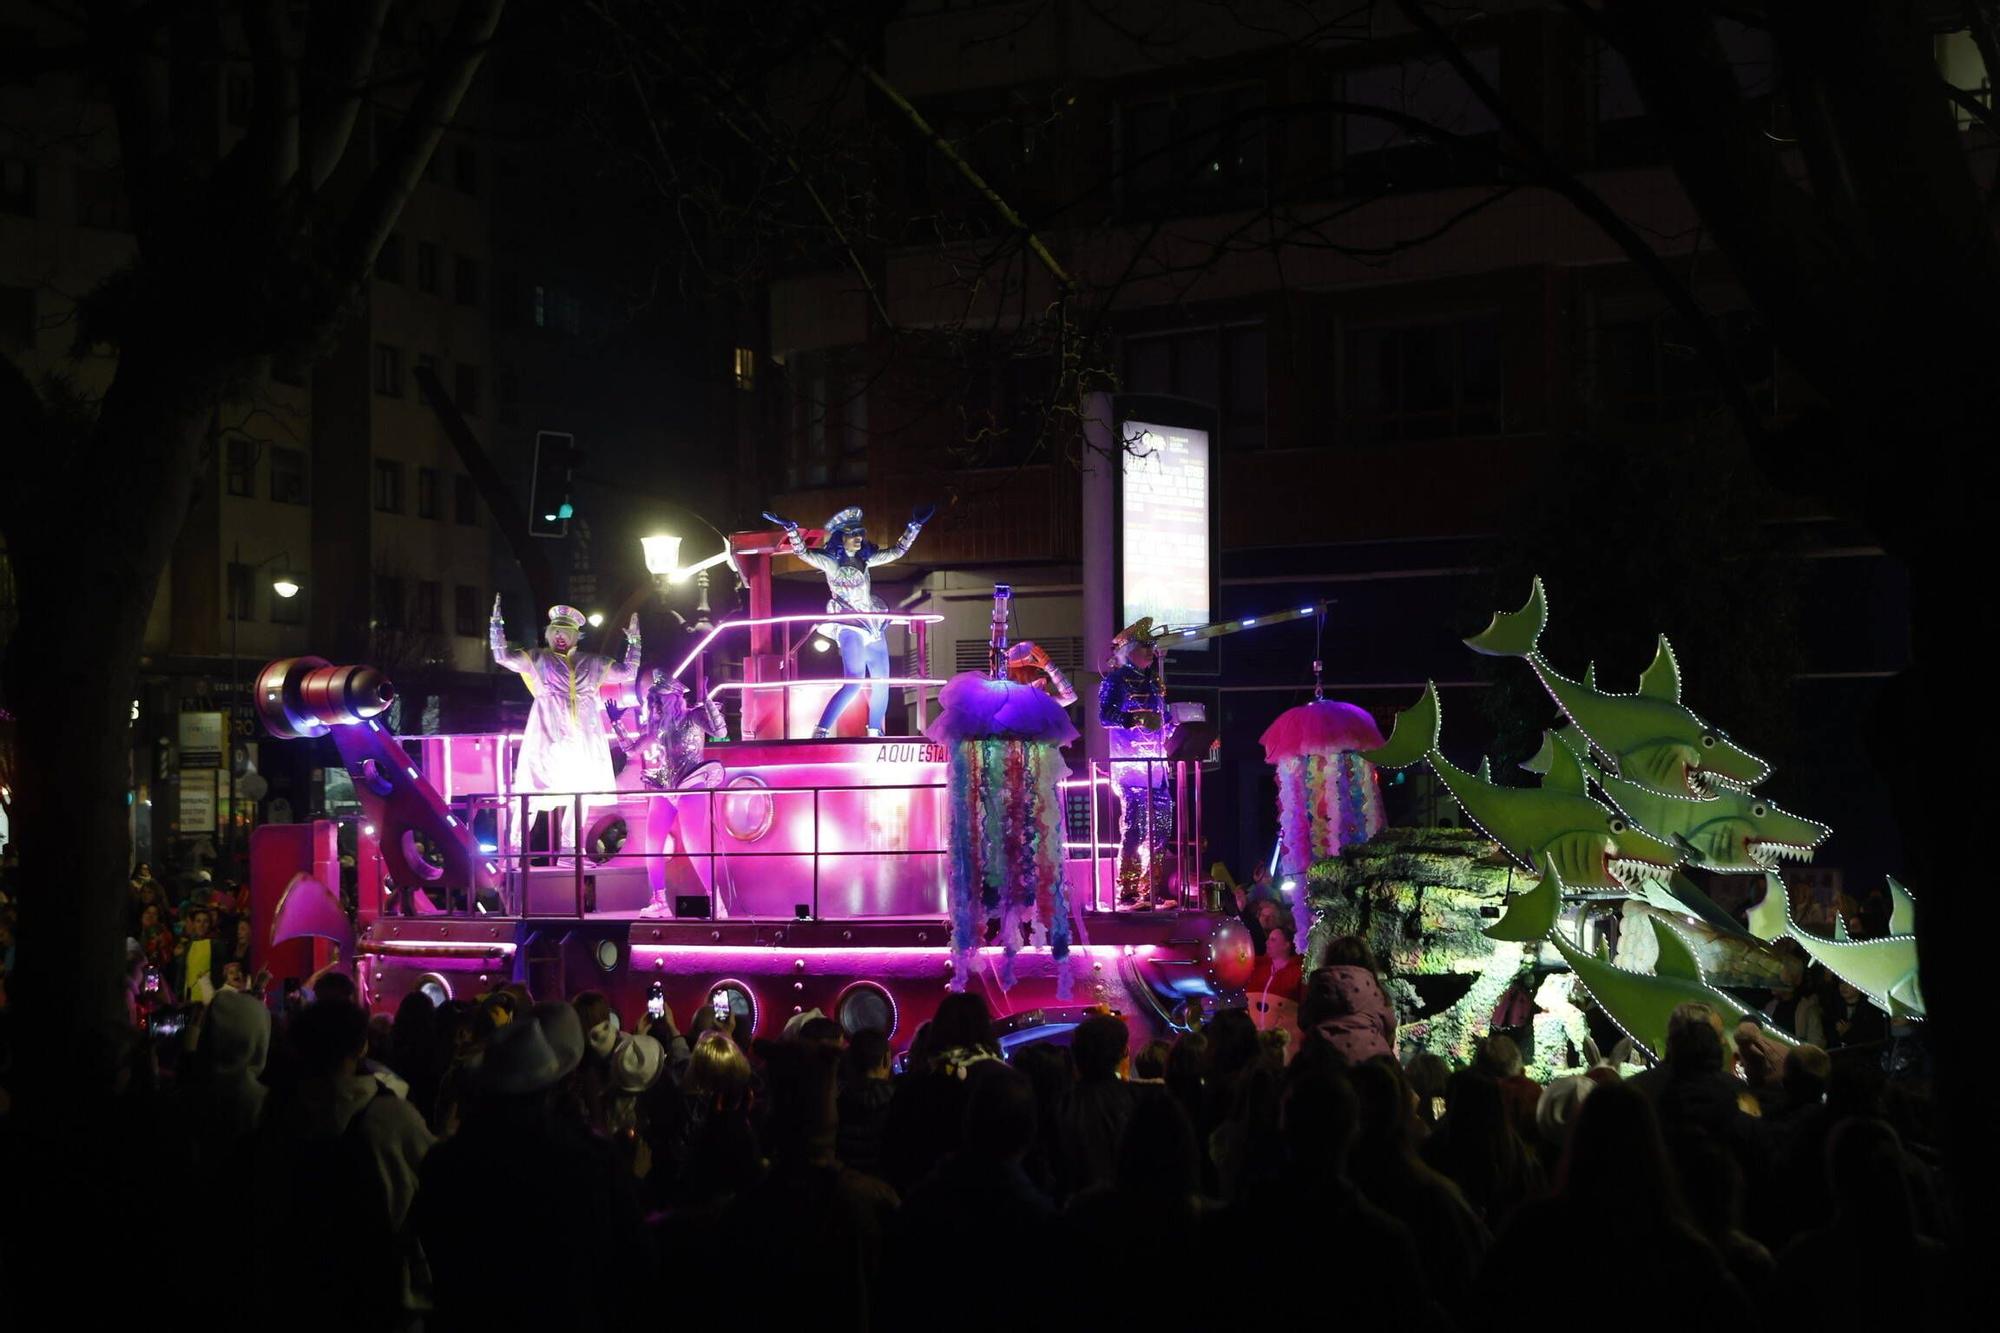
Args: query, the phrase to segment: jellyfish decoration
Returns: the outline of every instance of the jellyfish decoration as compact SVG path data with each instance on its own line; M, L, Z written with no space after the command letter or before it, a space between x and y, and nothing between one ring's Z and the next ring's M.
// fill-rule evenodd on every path
M948 752L948 891L952 924L953 990L963 990L988 921L999 918L1005 957L1000 978L1003 988L1013 986L1023 921L1033 922L1033 943L1047 946L1055 965L1059 998L1069 998L1070 911L1062 861L1062 810L1059 783L1068 773L1059 750L1079 735L1062 707L1038 687L972 672L955 676L940 692L941 713L925 733Z
M1281 713L1260 738L1268 761L1276 766L1279 798L1280 872L1302 876L1315 861L1338 855L1344 847L1364 842L1381 830L1384 820L1379 780L1375 768L1356 752L1379 748L1380 731L1368 711L1345 702L1319 698ZM1304 914L1305 893L1294 897L1294 911ZM1301 940L1309 923L1302 922Z

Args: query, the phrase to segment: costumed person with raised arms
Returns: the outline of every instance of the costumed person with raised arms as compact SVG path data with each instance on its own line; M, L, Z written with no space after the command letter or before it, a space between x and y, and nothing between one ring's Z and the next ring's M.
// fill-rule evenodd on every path
M602 655L577 651L585 621L583 613L565 604L549 608L544 648L516 649L508 645L500 598L496 595L490 625L491 652L496 663L521 675L534 698L514 772L515 790L548 793L611 792L615 784L611 758L612 737L600 691L603 686L635 681L640 666L641 642L638 616L634 614L625 630L626 650L622 662ZM529 821L537 810L551 811L550 848L559 847L555 817L567 802L539 796L530 803Z
M868 541L860 507L844 508L827 521L824 545L818 551L807 547L798 524L767 512L764 517L784 529L793 554L826 575L829 592L828 613L884 613L889 609L872 590L871 569L903 558L936 508L930 504L916 508L896 544L879 549ZM861 622L826 623L815 629L839 645L846 681L827 703L813 732L816 738L829 736L839 717L864 686L858 682L866 678L887 679L891 674L885 621L870 618ZM879 686L867 686L869 701L868 735L882 735L887 705L887 690Z
M1120 800L1122 834L1117 874L1119 906L1148 910L1163 888L1167 843L1172 831L1172 803L1166 784L1170 767L1164 760L1166 704L1162 666L1151 640L1153 624L1146 616L1115 635L1099 689L1099 720L1108 732L1111 776Z
M724 740L728 734L720 705L712 700L690 708L685 685L658 668L652 671L635 729L621 720L613 723L620 749L637 755L643 787L654 792L718 787L722 778L721 764L704 758L706 740ZM669 799L648 799L647 836L650 902L640 915L653 919L671 915L668 879L675 878L679 887L705 892L680 843L679 802ZM676 844L670 866L667 843L670 839Z

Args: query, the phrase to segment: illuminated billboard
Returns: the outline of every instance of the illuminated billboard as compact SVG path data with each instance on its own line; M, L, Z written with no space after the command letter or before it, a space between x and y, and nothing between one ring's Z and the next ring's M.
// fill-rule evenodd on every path
M1125 442L1119 520L1121 625L1149 615L1157 625L1197 627L1212 622L1210 551L1212 488L1209 433L1203 429L1126 421L1119 432ZM1208 651L1208 640L1189 640L1184 647L1192 651Z

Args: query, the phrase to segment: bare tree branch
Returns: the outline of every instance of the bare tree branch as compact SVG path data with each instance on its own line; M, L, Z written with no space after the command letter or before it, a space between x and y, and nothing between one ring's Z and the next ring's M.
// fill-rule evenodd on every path
M305 54L305 74L301 155L306 187L315 191L323 187L347 149L356 124L391 0L319 0L312 8Z

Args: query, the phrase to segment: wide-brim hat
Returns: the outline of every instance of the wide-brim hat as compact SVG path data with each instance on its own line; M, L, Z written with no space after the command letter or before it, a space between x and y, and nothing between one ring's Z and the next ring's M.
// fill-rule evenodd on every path
M828 519L824 527L829 539L848 531L865 531L862 508L858 506L850 506L840 510Z
M566 1075L578 1067L587 1049L587 1044L580 1017L573 1005L560 1001L543 1001L532 1006L529 1012L538 1021L549 1044L557 1055L560 1067L559 1076Z
M611 1058L612 1074L618 1092L637 1095L646 1091L658 1080L664 1066L664 1049L658 1040L646 1034L620 1034Z
M1151 640L1154 636L1154 623L1152 617L1144 616L1126 627L1113 636L1111 643L1114 648L1128 644Z
M548 622L551 626L561 624L580 630L587 622L586 614L571 606L559 604L550 607L547 614Z
M531 1015L498 1027L485 1042L478 1064L477 1085L482 1094L496 1096L519 1096L542 1092L555 1085L563 1076L562 1060L544 1032L538 1017Z

